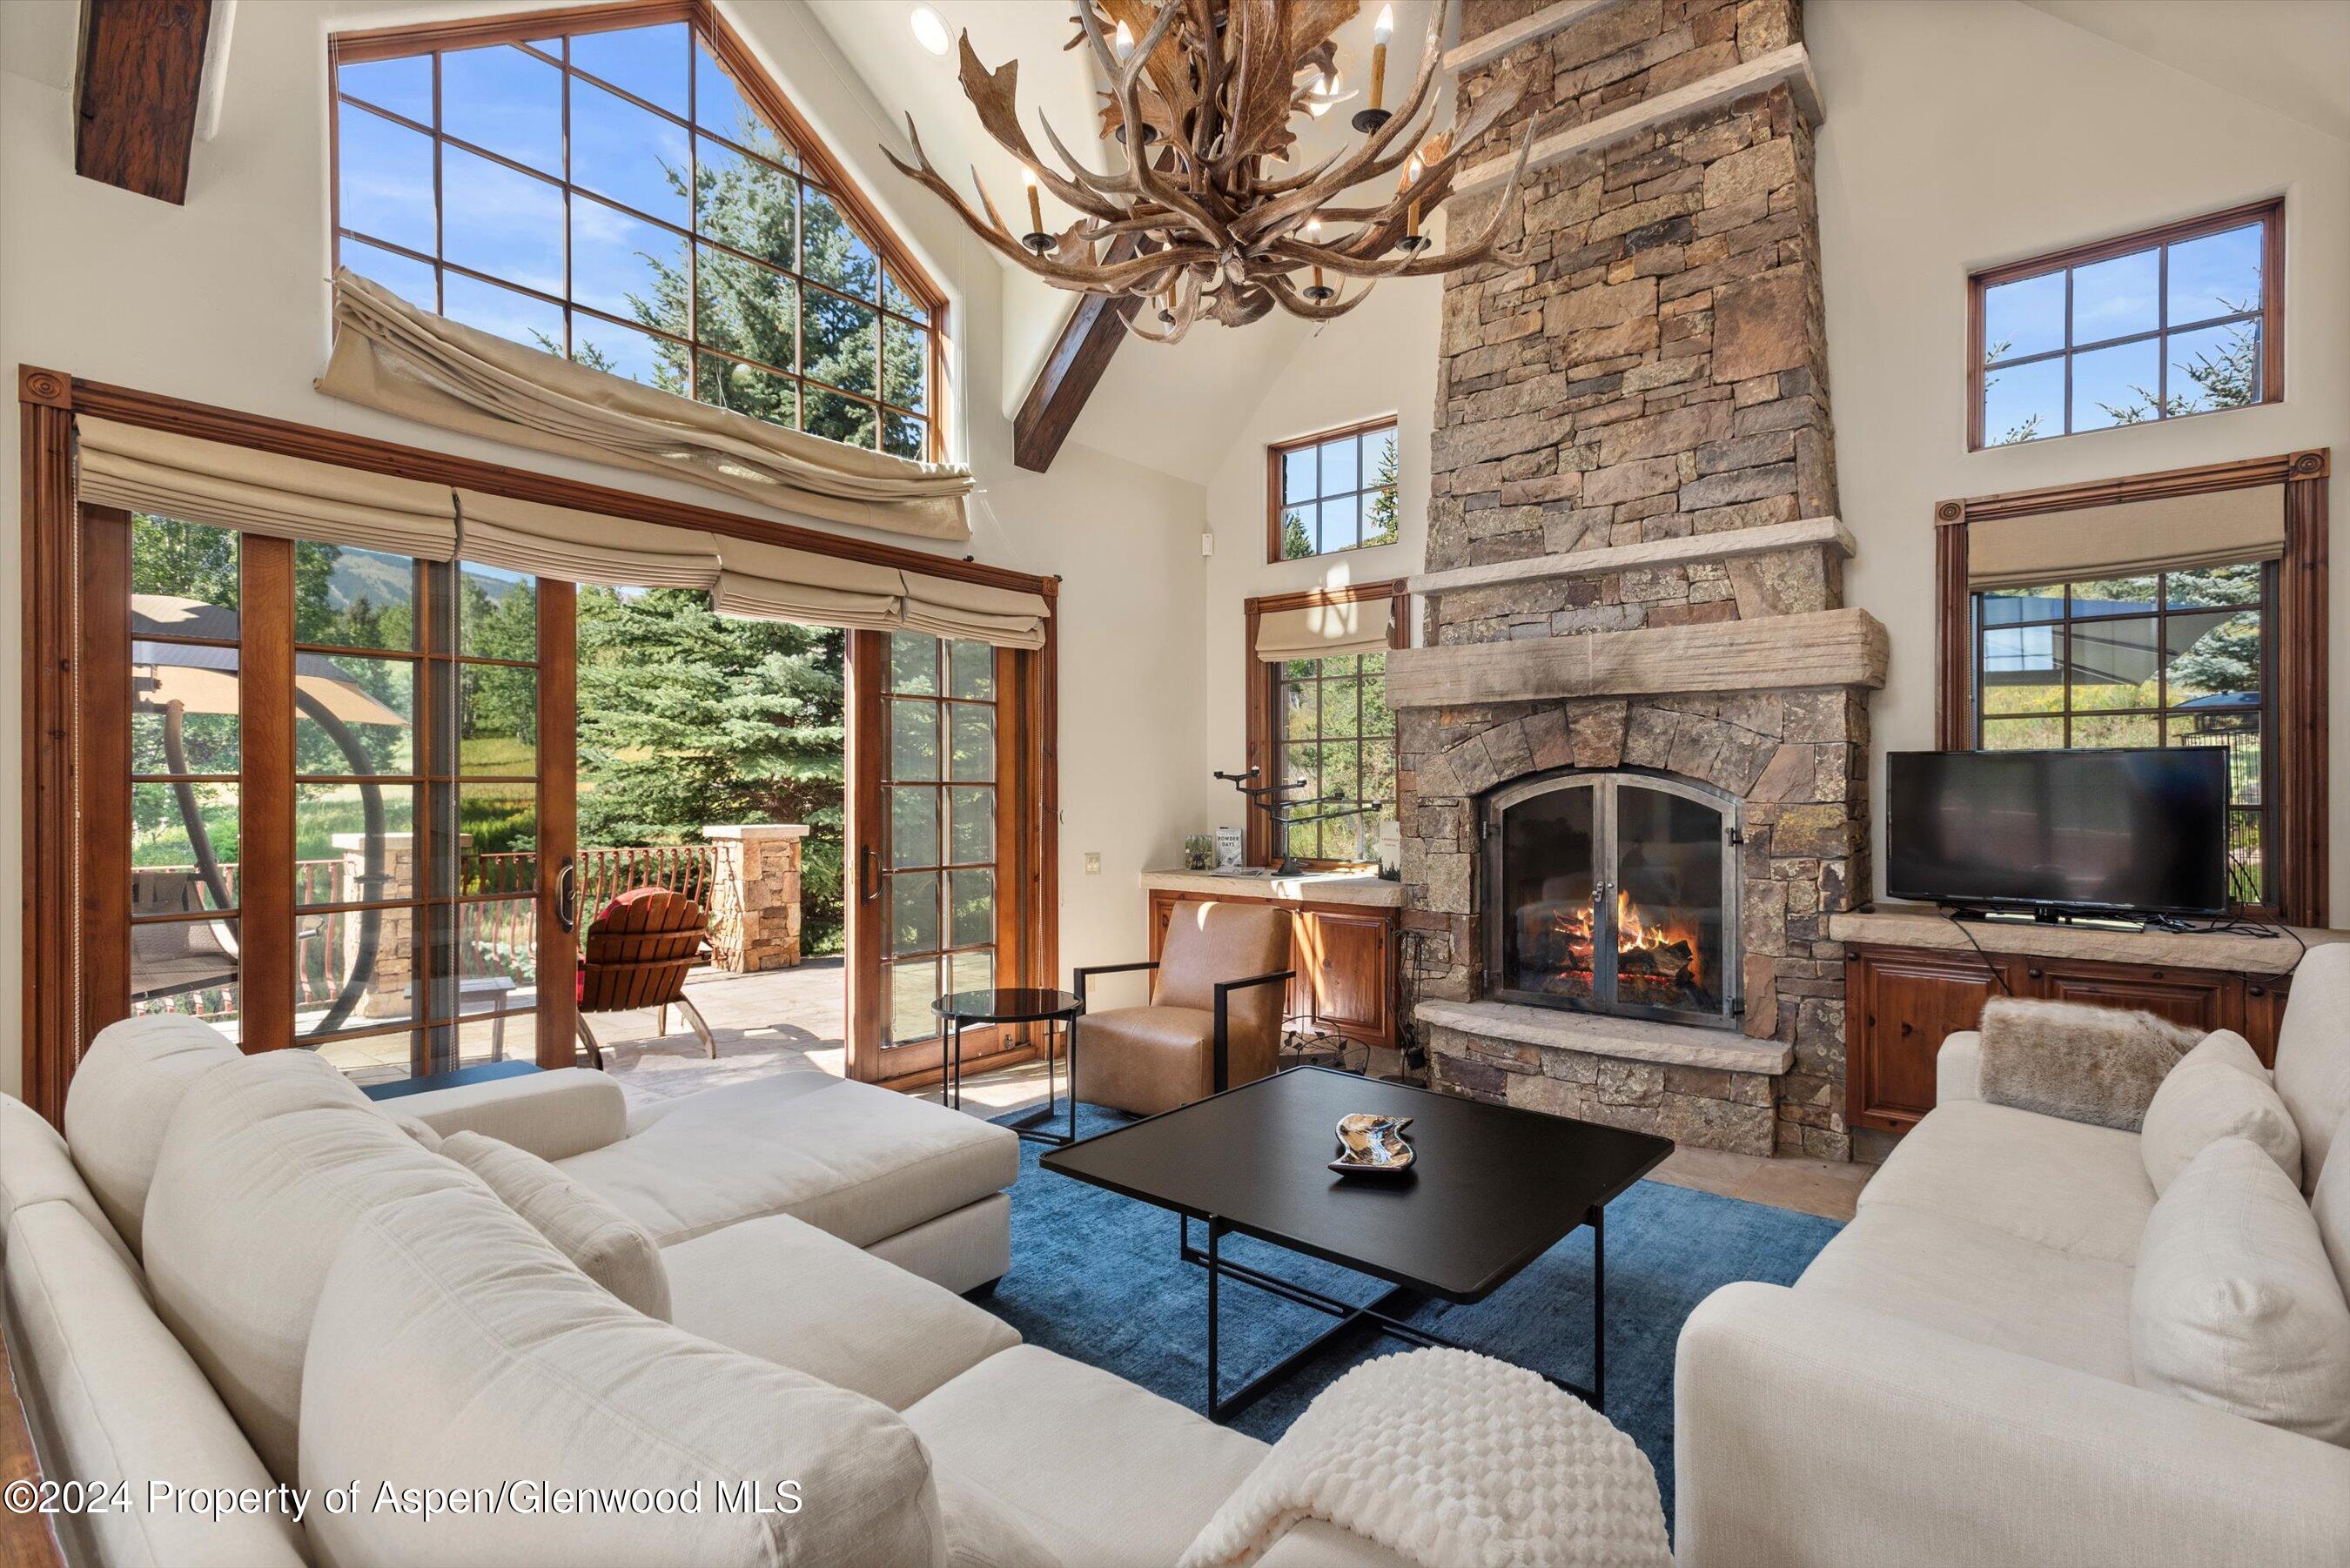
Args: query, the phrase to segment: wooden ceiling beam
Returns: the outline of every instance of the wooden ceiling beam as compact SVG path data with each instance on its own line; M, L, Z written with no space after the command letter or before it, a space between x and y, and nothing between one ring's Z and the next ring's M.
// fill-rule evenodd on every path
M1066 323L1031 386L1015 418L1014 456L1016 466L1033 472L1046 472L1128 332L1128 325L1141 302L1136 297L1085 294ZM1120 235L1105 259L1113 264L1131 256L1138 248L1133 235Z
M81 175L175 204L184 203L213 0L84 0L77 102L76 171Z

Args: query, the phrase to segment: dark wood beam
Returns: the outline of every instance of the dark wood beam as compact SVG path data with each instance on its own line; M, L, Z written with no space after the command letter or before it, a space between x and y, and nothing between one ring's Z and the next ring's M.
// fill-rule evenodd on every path
M1046 472L1128 331L1127 325L1141 302L1136 298L1084 295L1028 391L1014 421L1014 464L1031 472ZM1135 251L1133 235L1122 235L1106 257L1111 263L1128 259Z
M178 205L184 202L213 0L85 0L78 99L77 173Z

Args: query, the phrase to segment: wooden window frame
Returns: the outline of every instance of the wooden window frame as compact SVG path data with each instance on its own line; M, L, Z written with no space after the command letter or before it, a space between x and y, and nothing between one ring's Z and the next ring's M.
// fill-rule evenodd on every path
M2172 327L2168 319L2167 263L2158 287L2157 326L2148 332L2126 334L2076 348L2072 341L2069 307L2063 347L2009 361L1997 369L2061 358L2066 368L2065 423L2070 424L2071 363L2077 354L2131 342L2153 340L2158 346L2158 400L2167 395L2168 355L2160 351L2163 339L2173 331L2250 319L2259 320L2262 333L2261 397L2246 408L2282 401L2284 382L2284 300L2283 198L2280 196L1979 271L1970 275L1967 356L1968 450L1987 450L1985 427L1985 295L1990 288L2197 238L2258 222L2262 227L2262 298L2260 311ZM2231 410L2213 408L2174 417L2158 408L2152 422ZM2099 431L2067 429L2018 445Z
M74 421L80 415L357 470L795 549L1056 598L1060 579L649 495L467 457L146 392L29 365L19 367L24 666L22 727L22 907L29 910L79 910L96 878L80 862L77 785L89 772L99 733L80 696L83 553L74 477ZM1035 806L1018 828L1033 849L1018 886L998 896L1021 898L1023 973L1044 984L1058 972L1057 616L1046 615L1045 648L1017 660L1021 701L1017 765ZM66 1090L79 1054L85 989L78 919L27 919L22 923L22 1099L60 1126ZM540 755L551 759L571 744L565 715L540 703ZM563 1045L541 1039L542 1060ZM542 638L557 634L543 618Z
M1247 766L1257 769L1259 779L1270 781L1277 777L1280 748L1274 728L1280 665L1258 659L1256 649L1261 620L1266 614L1316 606L1367 602L1384 598L1391 601L1388 649L1409 647L1410 603L1404 577L1326 588L1309 589L1250 598L1244 602L1244 638L1242 652L1245 675L1244 744ZM1250 805L1244 816L1244 860L1251 865L1271 865L1275 850L1263 813ZM1322 867L1348 863L1309 861L1301 863Z
M1399 416L1389 414L1267 445L1267 564L1277 564L1286 560L1322 559L1378 545L1362 543L1331 551L1317 550L1305 556L1287 557L1282 552L1282 522L1285 508L1282 478L1284 459L1289 453L1322 443L1392 429L1399 430ZM1350 493L1366 497L1382 486L1366 486L1353 492L1333 493L1339 497ZM1332 498L1316 494L1315 501Z
M680 346L695 369L685 396L698 402L698 357L706 354L790 380L801 430L810 388L875 408L877 450L886 452L886 421L890 412L923 421L925 461L946 461L948 301L943 291L774 81L711 0L637 0L633 2L335 34L328 39L330 239L337 265L347 238L433 268L439 306L450 272L536 300L563 312L567 353L577 317L608 323ZM874 252L880 268L920 305L929 320L918 322L884 304L885 287L868 302L702 234L691 209L683 227L573 183L568 165L556 177L448 133L440 126L440 54L506 44L683 130L691 159L698 160L698 139L707 139L795 182L801 214L808 187L820 190ZM446 144L561 191L565 205L565 298L345 227L340 212L339 130L347 101L338 81L339 66L418 57L432 57L436 124L426 126L360 99L348 105L431 139L435 148L436 251L441 197L438 148ZM795 290L795 338L805 339L806 290L833 295L876 314L876 386L869 397L812 379L801 369L777 366L700 342L698 267L702 246L790 281ZM693 111L694 71L688 70L688 114L683 118L572 65L567 47L559 58L527 47L534 41L682 23L727 73L744 100L767 120L797 158L796 171L697 125ZM617 317L570 298L569 213L575 194L681 238L688 262L687 331L681 336ZM882 335L889 321L926 334L926 412L888 403L882 383ZM795 239L805 234L804 220L795 215Z
M2274 568L2271 632L2272 774L2276 783L2271 817L2275 907L2247 911L2305 928L2326 925L2329 873L2328 790L2329 676L2328 505L2331 449L2316 449L2231 462L1943 502L1936 507L1936 746L1942 751L1970 751L1976 732L1974 609L1969 577L1969 524L2095 506L2274 485L2284 491L2284 545Z

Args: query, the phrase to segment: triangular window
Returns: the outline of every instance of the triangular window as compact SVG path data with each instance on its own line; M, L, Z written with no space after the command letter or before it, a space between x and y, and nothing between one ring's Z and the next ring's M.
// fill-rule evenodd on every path
M421 307L602 370L830 439L911 458L938 458L936 375L943 299L705 0L655 0L569 20L569 31L549 36L544 16L492 19L340 36L334 40L337 259Z

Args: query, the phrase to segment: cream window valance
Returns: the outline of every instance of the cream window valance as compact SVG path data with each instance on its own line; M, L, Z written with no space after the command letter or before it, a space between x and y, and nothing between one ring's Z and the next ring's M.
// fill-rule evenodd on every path
M276 537L314 541L437 560L453 558L457 535L455 504L449 487L85 417L78 419L79 500L84 504L119 507Z
M955 542L970 537L964 501L973 483L968 467L922 462L837 443L572 363L421 310L344 268L335 279L335 341L329 363L316 385L322 393L422 422L543 451L679 477L767 504L836 522Z
M895 630L903 625L904 576L893 567L821 555L784 546L721 536L716 540L721 567L713 595L713 608L721 615L870 630Z
M1033 649L1044 647L1050 604L1041 594L910 572L904 575L906 595L902 618L905 628L941 638L974 640L1014 649Z
M714 588L720 576L720 554L713 535L467 490L459 490L460 552L464 559L542 576L615 587Z
M2265 486L2146 500L1991 520L1967 525L1968 579L1970 588L2035 587L2086 577L2108 577L2278 558L2283 552L2285 508L2282 485Z
M1259 618L1255 644L1256 658L1266 662L1331 657L1381 651L1390 645L1393 601L1388 595L1375 598L1322 603L1265 613Z

